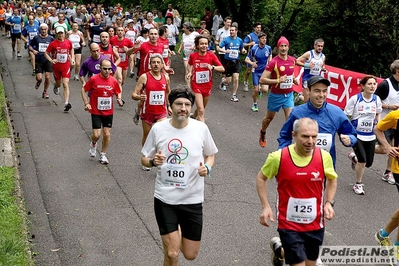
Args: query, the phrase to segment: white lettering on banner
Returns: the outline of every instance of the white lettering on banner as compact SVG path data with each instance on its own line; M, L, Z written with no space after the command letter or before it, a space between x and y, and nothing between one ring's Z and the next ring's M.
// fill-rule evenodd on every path
M338 85L338 84L333 82L332 79L333 78L338 79L339 74L333 72L329 72L328 75L327 79L330 80L331 84L328 88L328 91L327 98L333 100L333 101L337 101L338 97L334 94L331 94L331 89L339 90Z
M343 100L344 96L348 96L346 98L346 102L348 101L350 97L349 94L349 90L352 78L352 77L349 76L347 80L349 82L345 83L345 79L344 75L340 75L341 77L342 84L344 85L344 92L342 94L341 99L340 97L339 102L341 102Z

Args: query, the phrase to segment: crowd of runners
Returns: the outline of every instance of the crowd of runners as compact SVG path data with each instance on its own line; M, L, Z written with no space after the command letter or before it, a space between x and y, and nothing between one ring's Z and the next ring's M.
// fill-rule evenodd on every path
M179 249L190 261L197 256L201 239L204 178L210 176L217 148L205 123L205 109L210 99L214 80L218 80L218 88L225 93L231 85L231 101L238 103L239 78L244 64L242 91L247 92L251 89L253 104L249 107L254 113L259 111L259 101L264 94L268 102L259 134L259 144L263 149L267 144L266 132L276 113L283 109L286 121L278 137L279 150L270 154L255 180L262 205L260 223L267 226L274 220L267 196L267 180L276 177L278 184L278 231L280 236L272 239L273 265L322 265L318 258L318 251L324 236L324 219L334 218L334 197L337 184L335 141L335 134L344 146L354 149L348 155L356 181L352 189L358 195L365 195L363 180L364 170L372 165L375 153L388 154L386 170L381 178L389 184L399 186L399 167L397 162L399 138L396 128L399 115L399 59L390 65L391 76L378 85L376 77L367 74L359 82L359 93L351 97L344 110L326 102L330 82L321 76L326 70L323 39L315 39L313 48L296 59L289 55L290 41L282 36L278 39L274 57L261 23L254 23L252 32L240 39L238 25L229 17L222 18L217 9L212 13L207 7L196 30L192 22L182 22L179 13L170 3L165 13L154 9L148 12L136 5L125 11L119 4L114 7L90 4L82 5L71 2L12 3L6 1L0 4L0 28L2 37L11 39L12 56L21 59L24 45L36 80L35 88L39 90L43 83L42 98L48 99L52 74L54 81L53 93L58 95L63 88L64 112L71 110L69 83L71 78L82 83L81 95L84 107L92 116L92 132L89 150L90 157L97 157L97 141L102 137L99 160L103 164L109 163L106 153L109 145L113 119L114 99L122 107L125 103L122 97L123 86L135 87L130 97L138 103L133 120L137 125L141 119L143 132L142 169L149 172L153 166L158 168L155 190L155 213L165 249L165 265L177 265ZM170 58L177 54L181 55L184 67L185 88L171 88L170 80L175 78ZM390 246L389 235L398 225L399 210L394 213L390 222L374 236L382 246ZM303 68L302 92L295 93L293 87L300 82L294 75L295 64ZM195 134L199 143L192 143L188 137ZM399 235L393 246L399 248ZM302 173L297 180L291 173Z

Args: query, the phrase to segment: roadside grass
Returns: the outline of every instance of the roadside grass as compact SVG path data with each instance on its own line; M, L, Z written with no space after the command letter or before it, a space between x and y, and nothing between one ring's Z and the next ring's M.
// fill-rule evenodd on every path
M15 170L13 167L8 167L0 166L0 265L3 266L14 265L23 266L34 265L28 250L28 247L26 225L26 219L24 215L20 198L18 197L19 193L16 189ZM0 137L2 138L9 137L9 130L4 109L4 90L3 85L0 81Z

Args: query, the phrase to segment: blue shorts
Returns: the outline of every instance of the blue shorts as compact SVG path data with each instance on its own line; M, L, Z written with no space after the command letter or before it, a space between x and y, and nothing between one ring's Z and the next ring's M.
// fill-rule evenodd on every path
M269 92L268 99L267 110L271 112L278 112L281 108L285 109L294 107L294 101L293 92L291 92L287 94L276 94Z
M296 232L291 230L287 230L279 229L278 230L284 251L285 263L291 265L300 263L308 259L309 260L316 261L318 257L320 248L323 242L324 236L324 228L314 231L302 232Z
M263 72L252 72L252 80L253 86L258 86L259 84L259 82Z

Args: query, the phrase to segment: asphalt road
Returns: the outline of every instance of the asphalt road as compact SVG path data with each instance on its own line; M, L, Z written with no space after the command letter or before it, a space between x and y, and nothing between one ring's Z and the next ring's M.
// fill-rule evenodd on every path
M41 98L41 92L34 89L35 81L24 49L22 59L11 58L11 40L0 37L0 59L7 98L11 103L11 117L15 132L21 139L22 143L15 143L20 163L19 171L28 214L30 234L36 265L126 265L143 266L162 265L162 246L153 211L153 193L155 170L144 172L140 166L142 128L132 123L133 110L136 104L130 97L135 84L134 79L127 78L123 94L125 106L116 108L110 146L107 154L110 161L108 166L102 165L88 154L91 125L90 115L84 111L80 93L81 83L70 80L72 110L68 113L63 113L63 99L53 94L51 85L48 100ZM272 237L277 235L275 222L269 229L259 224L260 205L255 186L255 177L269 153L277 148L277 137L284 120L283 113L278 114L267 132L268 146L260 149L258 142L260 123L266 108L266 96L261 100L258 113L252 113L250 92L244 92L240 85L238 103L230 101L231 93L221 91L215 86L206 113L206 121L219 149L211 178L206 179L203 238L199 256L192 263L180 258L180 265L246 265L250 266L271 265L269 242ZM346 154L351 150L337 143L337 169L339 177L335 211L337 216L326 224L325 245L344 246L376 245L373 234L383 226L397 207L398 193L395 187L384 182L380 178L386 163L384 155L376 155L374 165L366 171L364 179L366 196L355 195L351 189L355 177ZM172 61L177 74L172 77L172 87L184 83L181 57L176 57ZM270 202L275 203L275 180L269 188ZM219 82L219 75L215 75L215 85Z

